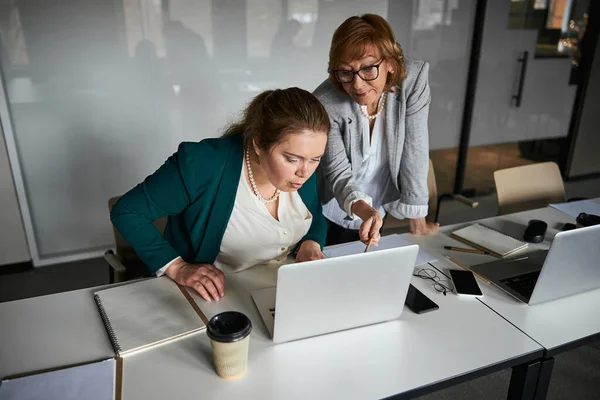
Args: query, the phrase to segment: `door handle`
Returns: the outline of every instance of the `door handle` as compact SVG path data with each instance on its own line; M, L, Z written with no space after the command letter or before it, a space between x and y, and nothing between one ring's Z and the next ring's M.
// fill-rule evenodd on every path
M518 89L517 94L513 95L512 99L514 102L514 107L518 109L521 105L522 97L524 82L526 74L526 70L528 61L528 51L524 51L522 55L518 60L519 63L521 63L520 73L518 85Z

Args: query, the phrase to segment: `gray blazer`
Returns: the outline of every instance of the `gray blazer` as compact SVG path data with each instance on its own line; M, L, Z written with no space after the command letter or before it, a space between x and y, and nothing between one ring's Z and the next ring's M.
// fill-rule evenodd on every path
M389 93L385 106L386 119L385 132L390 145L388 155L390 175L397 178L390 182L398 190L399 196L397 200L383 205L384 209L396 218L418 218L427 216L428 193L427 180L429 161L428 134L428 116L430 100L430 89L428 81L429 65L425 62L405 58L406 78L393 92ZM325 153L319 168L319 192L323 205L335 197L341 207L348 215L352 215L350 207L353 201L367 197L355 183L353 174L362 164L361 150L363 143L363 133L362 124L357 123L362 117L359 105L348 95L334 86L330 81L326 79L314 92L327 110L331 123L331 129Z

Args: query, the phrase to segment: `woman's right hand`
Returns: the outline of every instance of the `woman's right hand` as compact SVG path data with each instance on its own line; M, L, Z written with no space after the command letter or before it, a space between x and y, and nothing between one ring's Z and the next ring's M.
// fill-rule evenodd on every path
M370 243L371 246L377 246L381 236L380 234L380 230L383 224L383 220L381 215L377 210L370 206L365 201L361 200L352 205L352 213L360 217L363 221L359 230L359 236L361 241L365 244Z
M209 264L196 264L188 263L180 259L176 261L168 267L164 273L174 281L181 285L190 287L196 290L201 297L209 303L213 298L216 301L220 300L224 295L225 281L225 277L222 271Z

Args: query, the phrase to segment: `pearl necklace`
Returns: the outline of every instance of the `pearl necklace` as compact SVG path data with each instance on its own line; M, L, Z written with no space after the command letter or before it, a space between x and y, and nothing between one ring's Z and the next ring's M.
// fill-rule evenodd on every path
M250 161L249 148L247 148L245 154L246 161L249 178L253 191L255 195L261 203L266 204L275 202L278 198L281 192L278 188L272 197L268 199L263 198L259 191L257 187L254 179Z
M384 92L384 93L379 103L379 105L376 114L372 115L369 115L367 111L367 106L365 105L360 106L361 113L367 118L370 120L374 120L375 119L380 115L383 110L387 96L387 92Z

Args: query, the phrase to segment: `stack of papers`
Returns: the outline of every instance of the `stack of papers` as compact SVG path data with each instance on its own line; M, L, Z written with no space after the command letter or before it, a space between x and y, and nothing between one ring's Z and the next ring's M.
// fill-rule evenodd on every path
M477 248L491 253L497 257L501 258L509 256L528 247L528 243L516 238L510 236L504 233L478 223L476 223L451 233L451 237Z

